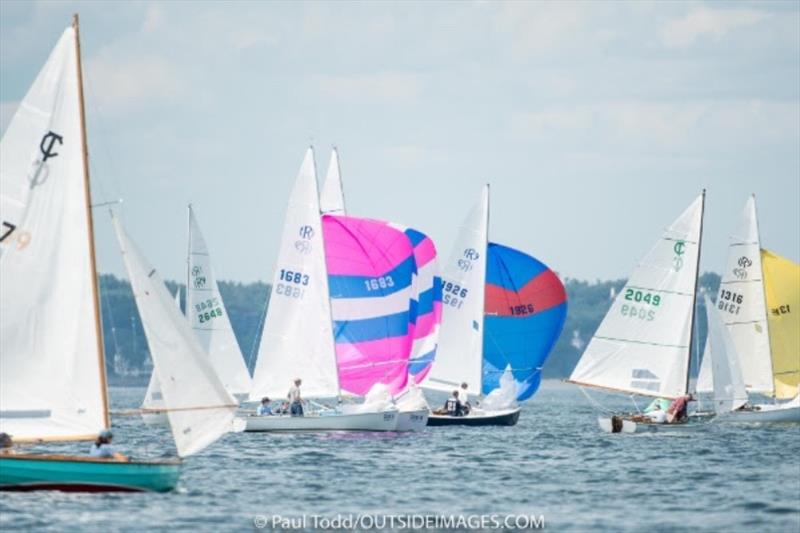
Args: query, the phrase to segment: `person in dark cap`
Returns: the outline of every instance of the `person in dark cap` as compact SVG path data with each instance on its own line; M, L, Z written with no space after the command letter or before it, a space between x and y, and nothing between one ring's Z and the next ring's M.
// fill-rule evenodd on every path
M11 454L15 453L13 447L13 441L11 435L4 432L0 432L0 454Z
M270 405L271 401L269 397L265 397L261 399L261 404L258 408L256 413L260 416L270 416L275 415Z
M90 457L113 459L120 461L126 461L129 459L126 456L118 452L116 452L112 444L113 435L110 430L104 429L99 434L90 451Z

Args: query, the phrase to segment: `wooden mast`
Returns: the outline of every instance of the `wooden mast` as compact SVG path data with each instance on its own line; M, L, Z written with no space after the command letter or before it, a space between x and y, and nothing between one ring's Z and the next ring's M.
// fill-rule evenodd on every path
M94 238L91 195L85 115L79 23L79 15L74 13L72 24L75 34L76 61L77 69L79 109L81 137L82 146L81 151L83 166L85 199L89 242L90 262L94 308L94 313L99 370L105 427L107 428L111 425L109 413L105 357L99 297L98 279Z

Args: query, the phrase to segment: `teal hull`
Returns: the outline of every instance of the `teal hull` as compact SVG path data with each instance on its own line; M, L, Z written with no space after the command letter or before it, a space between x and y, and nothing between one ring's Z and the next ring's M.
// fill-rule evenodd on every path
M174 489L179 478L181 465L180 460L172 460L137 462L122 462L76 456L58 455L15 454L0 457L0 490L26 491L31 490L54 490L84 492L126 491L130 492L143 491L166 492Z

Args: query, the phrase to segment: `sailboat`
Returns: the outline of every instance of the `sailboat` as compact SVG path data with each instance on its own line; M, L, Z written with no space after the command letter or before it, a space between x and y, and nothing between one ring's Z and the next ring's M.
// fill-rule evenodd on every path
M691 351L694 337L695 307L705 196L704 190L681 215L665 229L661 237L635 268L623 289L619 292L567 381L584 387L592 387L625 394L675 399L688 394ZM611 432L634 432L681 426L681 424L654 424L633 416L599 417L600 429Z
M427 376L434 361L438 342L438 331L442 315L442 307L441 280L437 273L436 248L432 240L422 232L396 223L389 223L390 226L404 233L413 246L414 267L411 298L409 302L409 316L413 339L408 367L409 379L407 388L395 396L395 402L399 410L398 417L397 431L420 431L426 427L430 410L423 393L418 386ZM347 215L345 203L338 149L333 147L326 177L320 196L321 211L328 215Z
M734 419L745 421L800 421L800 407L798 397L798 386L800 382L800 323L793 311L800 308L800 265L761 248L755 199L752 195L744 207L736 231L731 235L726 267L721 280L716 306L723 316L735 349L728 353L740 358L741 372L747 391L773 397L777 400L792 400L786 403L758 404L734 412ZM714 392L715 382L712 347L707 343L697 382L697 392L704 393Z
M489 186L485 185L479 201L471 210L461 227L448 262L444 264L442 273L443 317L436 359L424 387L449 393L465 383L483 397L480 407L475 404L466 417L432 413L427 425L516 425L521 409L517 403L528 399L539 389L542 367L563 329L567 311L566 292L556 274L536 259L520 251L488 241L489 201Z
M44 443L94 440L102 429L110 427L103 344L99 308L83 96L78 15L66 29L18 109L0 143L0 217L2 224L0 243L0 431L10 434L16 443ZM0 488L7 490L56 489L74 491L166 491L175 488L180 471L180 459L120 462L75 455L22 453L0 455Z
M229 319L210 261L210 254L196 218L193 207L188 205L188 232L186 316L224 386L239 401L247 396L251 386L251 379ZM140 410L144 421L149 425L159 425L168 423L163 411L164 403L157 375L155 369L151 375L146 394ZM176 306L180 310L180 287L176 293Z
M308 148L290 197L272 286L273 290L261 338L249 401L257 401L262 397L283 398L294 380L301 379L304 399L337 399L343 396L335 342L323 229L313 150ZM247 431L348 430L393 431L397 423L397 409L382 405L373 409L364 404L358 412L336 408L323 408L324 404L317 403L319 410L300 416L245 416Z

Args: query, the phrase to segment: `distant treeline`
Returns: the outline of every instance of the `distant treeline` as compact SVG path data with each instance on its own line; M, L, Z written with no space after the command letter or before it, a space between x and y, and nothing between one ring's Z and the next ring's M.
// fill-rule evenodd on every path
M544 378L565 378L570 374L586 344L594 333L610 306L612 297L624 286L625 280L587 282L567 278L565 284L568 295L568 313L564 330L544 368ZM114 276L105 274L100 276L100 283L103 323L108 370L113 375L123 369L134 372L142 368L149 355L144 335L129 283ZM219 283L221 294L242 352L252 371L261 331L265 309L269 299L270 285L259 282L247 284L223 281ZM696 327L698 342L696 346L703 346L706 335L706 322L702 299L698 299L697 321ZM720 279L716 273L706 273L701 276L699 286L701 291L716 294ZM168 288L174 294L179 285L171 281L166 281ZM182 298L185 299L185 286L180 284ZM696 360L693 364L693 374L698 370Z

